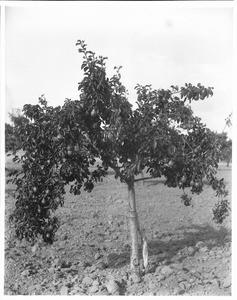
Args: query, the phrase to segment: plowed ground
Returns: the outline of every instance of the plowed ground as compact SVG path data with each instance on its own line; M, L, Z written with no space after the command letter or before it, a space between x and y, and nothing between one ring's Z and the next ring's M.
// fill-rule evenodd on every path
M97 184L91 193L83 192L79 197L67 193L65 199L65 205L57 211L61 225L56 235L56 239L53 245L47 245L39 240L36 251L29 245L16 239L12 226L8 221L8 217L14 206L13 192L15 187L10 185L6 185L5 232L5 295L109 295L113 294L128 295L231 295L231 215L226 219L222 225L216 225L212 219L212 209L217 200L213 191L209 185L205 185L202 195L193 195L192 205L188 207L184 206L180 198L182 191L178 188L169 188L164 185L164 179L154 179L136 183L136 196L141 227L145 228L149 246L149 263L147 272L139 280L131 275L129 271L129 261L130 249L128 219L127 214L128 207L126 186L115 179L112 170L104 181ZM219 166L218 177L224 177L231 197L231 167L227 168L224 164ZM117 288L109 288L110 282L116 282Z

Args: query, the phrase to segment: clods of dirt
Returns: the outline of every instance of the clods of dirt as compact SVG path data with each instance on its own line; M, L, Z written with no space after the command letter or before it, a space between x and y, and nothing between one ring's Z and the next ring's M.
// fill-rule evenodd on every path
M62 224L56 235L56 239L53 245L47 245L41 240L34 246L18 241L15 237L13 229L7 217L13 208L14 200L11 195L6 197L5 268L5 284L4 291L6 295L163 295L231 295L231 221L229 216L221 226L215 224L212 220L212 209L216 200L213 192L209 186L205 186L205 192L198 196L193 196L193 207L186 207L181 203L180 198L182 191L177 188L170 189L163 185L162 180L149 180L144 184L138 183L136 187L137 201L140 222L145 231L148 238L149 259L147 271L139 278L130 273L130 263L129 224L127 214L127 194L126 187L110 175L89 194L84 192L79 196L66 195L65 206L56 212ZM230 191L231 185L230 169L223 168L218 175L225 178Z

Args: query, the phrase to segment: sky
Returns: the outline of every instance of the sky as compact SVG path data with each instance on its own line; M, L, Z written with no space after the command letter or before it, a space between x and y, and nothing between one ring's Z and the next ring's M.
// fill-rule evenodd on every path
M233 22L232 9L227 6L200 5L200 7L188 5L183 6L170 4L162 5L158 2L88 2L82 1L72 5L44 5L25 7L6 7L5 44L6 57L5 64L6 95L5 114L6 122L10 122L7 114L16 108L22 108L25 103L37 104L39 96L43 93L51 106L63 105L65 98L78 99L78 84L81 80L83 75L80 68L82 61L82 56L79 52L75 42L79 39L85 40L89 49L108 58L107 64L108 76L113 75L113 66L121 66L122 81L129 93L129 101L134 105L136 101L136 94L134 88L138 84L151 84L155 88L168 88L172 85L182 85L187 82L194 84L201 83L206 86L214 86L214 96L204 101L193 102L192 107L196 115L200 116L209 128L218 132L222 131L225 125L225 118L232 112L233 61ZM228 133L231 138L231 130Z

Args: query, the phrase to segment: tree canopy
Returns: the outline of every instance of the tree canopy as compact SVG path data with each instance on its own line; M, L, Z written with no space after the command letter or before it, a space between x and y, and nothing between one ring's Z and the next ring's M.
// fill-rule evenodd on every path
M218 199L213 211L215 221L222 223L229 211L228 192L225 187L224 179L219 180L216 176L222 144L198 117L194 116L191 106L192 101L204 100L213 95L213 87L204 87L200 82L195 86L189 83L181 87L173 86L168 89L155 89L150 85L136 85L137 99L137 108L133 109L128 100L126 89L121 82L120 68L115 68L115 74L109 79L106 74L106 57L96 56L94 52L87 50L87 46L84 41L78 41L77 45L83 57L82 68L84 75L83 80L78 84L79 100L66 99L64 105L56 107L49 106L44 96L40 96L38 105L25 104L23 110L24 118L29 121L15 124L14 132L20 139L21 148L25 151L21 157L15 156L14 160L22 164L22 170L10 172L12 182L16 184L16 207L10 218L15 221L17 235L20 239L25 238L30 241L34 241L41 234L46 242L52 243L59 224L53 213L64 202L65 186L69 184L71 193L79 195L82 189L91 192L96 182L102 180L107 174L108 168L112 168L115 172L115 177L126 184L130 190L134 185L136 175L143 171L153 178L164 176L166 185L173 188L177 187L183 190L182 200L185 205L190 205L191 197L186 191L197 194L202 193L205 179L214 190Z

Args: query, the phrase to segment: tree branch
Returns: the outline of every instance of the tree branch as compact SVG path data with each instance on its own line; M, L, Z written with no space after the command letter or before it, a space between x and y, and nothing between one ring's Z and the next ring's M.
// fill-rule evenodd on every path
M134 182L143 181L144 180L156 178L151 176L149 177L139 178L134 180Z

